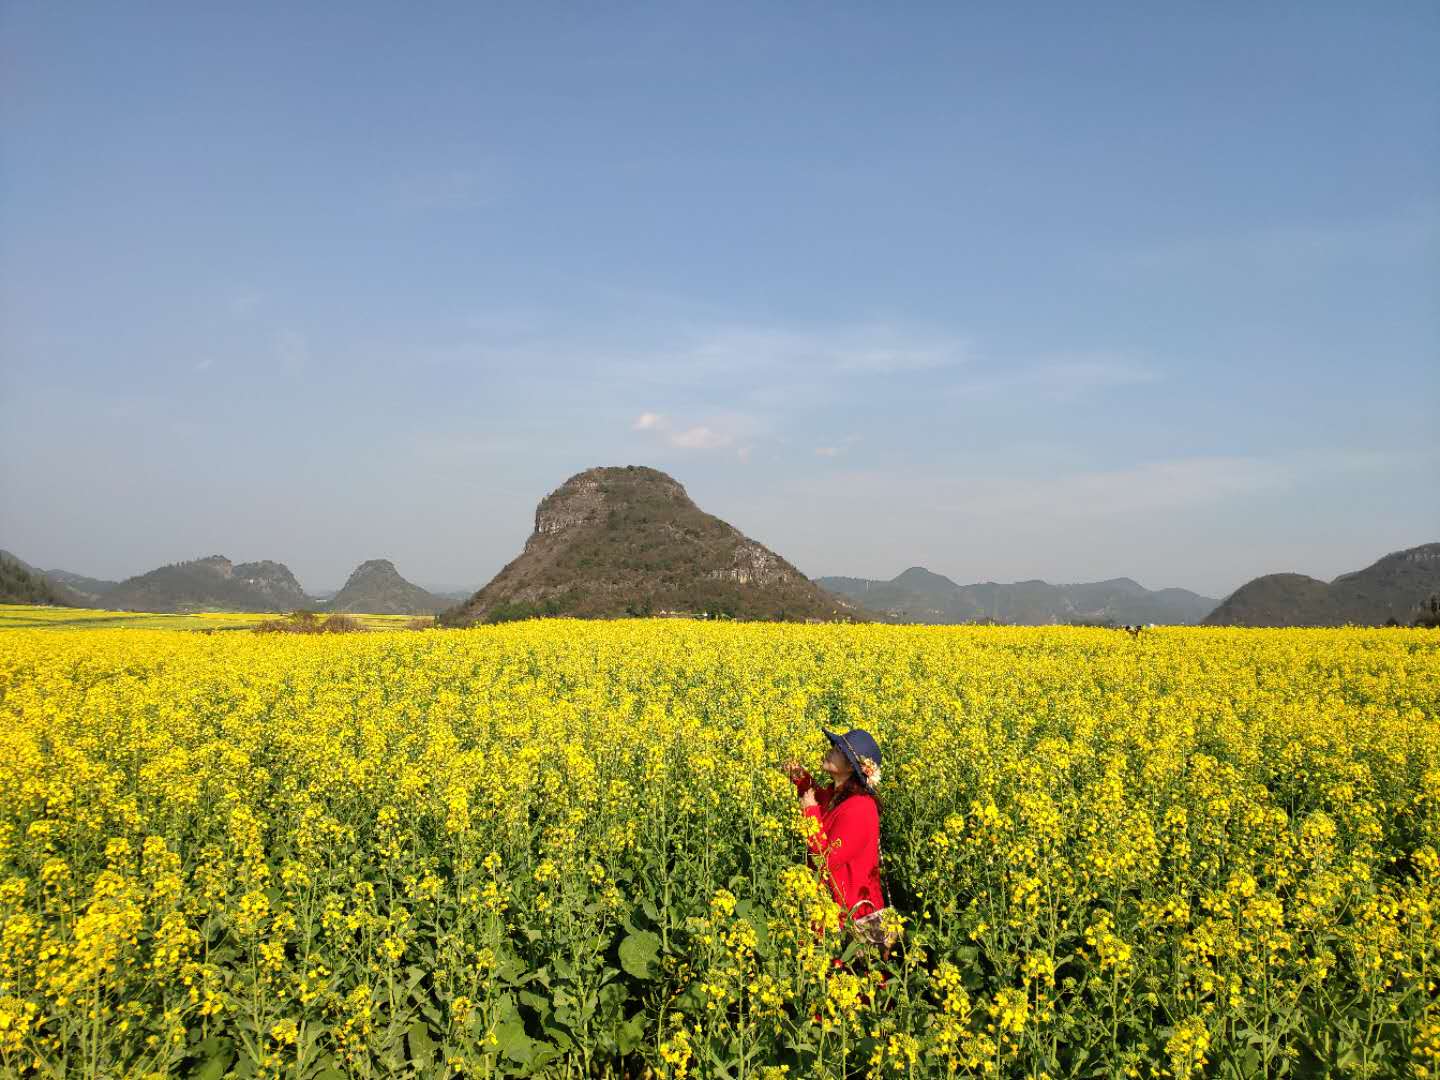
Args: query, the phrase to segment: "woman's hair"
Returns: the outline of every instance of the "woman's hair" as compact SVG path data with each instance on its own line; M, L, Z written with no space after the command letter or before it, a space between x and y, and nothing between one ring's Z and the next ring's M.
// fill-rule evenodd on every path
M836 793L828 809L832 810L853 795L862 794L868 794L875 800L878 813L883 811L883 805L879 796L865 787L858 774L852 772L842 784L836 786Z

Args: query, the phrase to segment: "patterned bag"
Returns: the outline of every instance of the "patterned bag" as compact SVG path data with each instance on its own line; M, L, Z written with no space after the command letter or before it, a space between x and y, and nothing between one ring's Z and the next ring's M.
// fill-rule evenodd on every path
M849 927L857 939L881 951L882 956L888 958L888 953L901 941L902 931L897 927L888 929L884 924L884 917L888 909L879 909L861 917L855 917L852 910Z

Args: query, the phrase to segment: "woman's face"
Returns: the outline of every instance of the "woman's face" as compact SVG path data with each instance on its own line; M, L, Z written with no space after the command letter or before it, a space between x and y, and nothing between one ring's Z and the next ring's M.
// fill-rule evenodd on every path
M836 745L832 745L822 762L821 768L837 785L842 783L852 775L853 771L843 751Z

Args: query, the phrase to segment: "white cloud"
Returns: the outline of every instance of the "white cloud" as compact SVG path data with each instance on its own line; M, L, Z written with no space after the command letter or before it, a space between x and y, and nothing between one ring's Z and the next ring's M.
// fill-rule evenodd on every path
M815 454L820 457L833 458L837 456L841 453L841 448L833 446L824 446L815 448Z
M727 413L683 427L676 427L669 418L663 414L648 411L641 414L631 425L631 431L650 432L661 437L666 444L672 448L688 450L714 450L730 447L742 439L753 435L759 428L756 418L747 414ZM752 446L746 445L740 452L741 460L747 460Z
M733 441L731 436L713 429L705 425L698 425L669 434L668 440L673 447L689 449L715 449L727 446Z

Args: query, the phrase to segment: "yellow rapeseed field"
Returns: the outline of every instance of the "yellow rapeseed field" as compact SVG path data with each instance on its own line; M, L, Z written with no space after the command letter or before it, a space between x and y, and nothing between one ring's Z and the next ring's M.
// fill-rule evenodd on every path
M249 630L264 622L287 617L282 613L223 612L157 613L13 604L0 604L0 629L94 630L116 628L226 631ZM346 614L367 629L406 629L411 622L430 620L430 616L367 614Z
M633 1076L793 1078L859 1076L1440 1076L1440 717L1440 633L1404 630L1239 631L856 627L547 620L488 629L305 637L125 630L0 632L0 1070L11 1076ZM903 945L885 963L834 930L829 895L806 866L803 819L778 764L794 755L814 767L826 746L821 725L872 729L884 750L882 831L887 887L905 921Z

